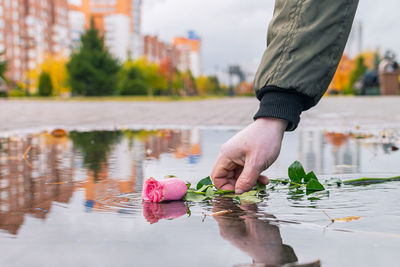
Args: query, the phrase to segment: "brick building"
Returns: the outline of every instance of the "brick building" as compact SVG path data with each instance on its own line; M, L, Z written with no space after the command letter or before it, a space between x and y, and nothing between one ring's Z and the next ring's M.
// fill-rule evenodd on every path
M106 46L110 49L110 52L122 61L125 61L130 53L135 58L139 57L142 53L141 22L141 8L142 0L81 0L79 5L70 3L70 13L69 17L71 26L70 30L73 42L73 48L79 47L79 37L81 33L90 26L91 20L93 20L97 29L104 38Z
M180 51L180 56L178 68L183 71L190 70L195 77L201 76L202 72L201 47L201 38L193 31L189 31L186 37L178 37L174 38L172 45Z
M0 0L0 51L5 51L5 58L8 63L8 70L7 77L12 81L25 81L27 70L35 68L41 63L46 55L53 54L68 53L69 40L68 31L68 7L67 0Z
M190 70L195 77L200 76L202 71L201 60L201 39L193 32L189 32L187 37L176 37L171 44L168 44L159 40L158 36L145 35L143 38L143 55L151 62L159 64L165 60L169 60L174 68L176 68L183 72Z

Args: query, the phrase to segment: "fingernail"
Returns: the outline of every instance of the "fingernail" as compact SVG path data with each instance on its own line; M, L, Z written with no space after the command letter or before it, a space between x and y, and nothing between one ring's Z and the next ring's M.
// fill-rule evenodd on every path
M236 189L235 192L237 194L242 194L245 192L241 189Z

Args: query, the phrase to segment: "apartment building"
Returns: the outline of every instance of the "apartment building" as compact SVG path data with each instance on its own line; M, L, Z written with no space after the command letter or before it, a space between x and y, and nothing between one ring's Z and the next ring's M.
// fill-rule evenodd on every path
M190 70L195 77L201 76L202 72L201 47L201 38L193 31L189 31L186 37L178 37L174 38L172 45L180 51L180 56L178 68L183 71Z
M141 10L142 0L81 0L79 4L75 4L70 1L70 12L69 17L71 26L70 30L73 42L72 47L74 48L79 47L79 38L77 38L85 29L89 27L92 19L96 27L104 38L105 44L110 50L110 52L122 61L125 61L129 55L135 58L139 57L143 53L141 33Z
M68 53L68 9L67 0L0 0L0 51L5 51L5 58L8 63L8 70L7 77L12 81L25 81L27 78L27 70L35 68L41 63L46 55L53 54Z
M156 36L145 35L143 38L143 55L151 62L159 64L167 60L171 62L174 68L184 71L190 70L195 77L200 76L202 72L201 51L201 39L194 31L189 31L186 37L176 37L170 45L162 41Z

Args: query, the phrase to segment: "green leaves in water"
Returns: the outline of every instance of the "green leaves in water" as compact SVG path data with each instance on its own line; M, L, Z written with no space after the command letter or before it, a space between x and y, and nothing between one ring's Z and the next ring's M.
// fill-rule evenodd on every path
M198 191L199 190L203 188L203 187L213 185L212 181L209 175L208 177L207 177L203 179L198 182L196 187Z
M314 192L320 191L324 191L325 187L320 183L317 177L314 172L310 172L306 174L306 173L301 163L297 161L295 161L289 168L288 173L291 185L297 187L301 187L305 186L306 188L306 194L310 194Z
M306 176L305 170L304 169L301 163L297 161L296 161L289 167L288 171L288 175L291 181L295 183L300 183Z
M196 188L191 188L191 184L187 182L188 190L184 199L185 201L196 202L201 202L207 200L213 199L217 194L221 194L232 193L232 191L225 191L219 190L214 186L210 177L206 177L198 182L196 186Z
M293 196L291 198L300 198L306 194L307 195L314 194L308 198L310 201L319 200L319 196L329 196L329 191L326 191L324 185L322 185L313 171L306 173L301 163L296 161L288 168L288 173L289 179L272 179L270 184L274 184L268 189L273 190L275 184L289 185L289 190L288 194ZM198 182L195 188L191 188L191 184L187 183L188 190L183 200L193 202L200 202L213 199L217 196L222 196L231 198L238 203L258 203L262 201L262 197L267 190L266 185L259 183L250 191L239 195L234 194L234 191L220 190L214 186L210 177L206 177ZM400 175L399 177L383 178L363 178L343 181L338 178L331 178L330 180L326 180L326 186L335 185L339 186L343 185L362 185L392 181L400 181Z
M244 193L240 195L235 195L234 191L220 190L214 186L210 177L206 177L198 182L195 188L191 188L191 184L187 182L188 190L184 199L185 201L196 202L200 202L213 199L217 196L222 196L231 198L235 200L240 203L244 202L249 203L257 203L262 201L260 195L266 190L266 186L262 184L258 184L254 187L252 191Z

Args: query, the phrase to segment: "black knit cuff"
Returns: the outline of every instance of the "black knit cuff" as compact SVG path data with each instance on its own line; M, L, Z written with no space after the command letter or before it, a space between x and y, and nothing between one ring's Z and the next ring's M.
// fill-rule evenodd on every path
M288 121L289 123L286 131L292 131L296 129L300 121L300 115L304 108L304 102L303 97L297 94L278 91L267 91L263 96L260 103L260 107L258 111L254 117L255 120L262 117L270 117L283 119Z

